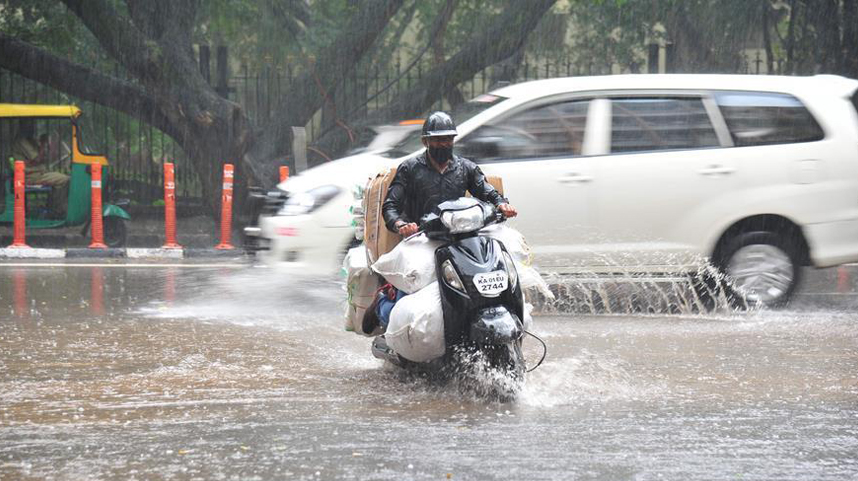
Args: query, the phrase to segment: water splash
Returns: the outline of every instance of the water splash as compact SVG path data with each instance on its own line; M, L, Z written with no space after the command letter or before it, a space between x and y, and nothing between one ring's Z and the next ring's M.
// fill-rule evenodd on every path
M617 264L608 274L593 271L571 274L547 273L543 275L555 298L547 299L536 292L526 293L535 306L535 312L539 314L571 313L594 314L672 314L681 315L731 313L738 311L757 310L763 306L747 303L732 281L710 263L699 263L696 269L682 269L688 274L666 275L635 271Z

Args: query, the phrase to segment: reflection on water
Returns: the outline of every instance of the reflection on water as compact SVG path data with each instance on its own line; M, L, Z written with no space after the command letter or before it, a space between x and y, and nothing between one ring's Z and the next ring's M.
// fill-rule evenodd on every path
M294 280L261 268L0 267L0 478L77 479L448 479L653 479L853 479L858 473L858 348L857 317L851 312L723 312L689 315L538 315L534 330L549 344L546 364L528 375L521 397L514 403L487 402L457 389L407 377L371 358L368 339L343 331L340 284L326 279Z

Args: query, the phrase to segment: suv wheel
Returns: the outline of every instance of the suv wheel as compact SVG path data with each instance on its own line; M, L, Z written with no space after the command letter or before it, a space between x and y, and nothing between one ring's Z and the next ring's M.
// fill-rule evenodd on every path
M752 232L739 235L727 242L716 264L731 280L736 291L741 294L749 304L761 304L771 308L786 304L793 293L800 279L800 254L794 240L772 232Z

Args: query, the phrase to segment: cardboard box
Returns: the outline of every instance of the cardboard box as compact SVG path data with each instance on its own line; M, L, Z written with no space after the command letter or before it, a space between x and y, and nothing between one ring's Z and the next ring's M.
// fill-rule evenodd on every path
M392 168L387 171L379 173L375 178L371 179L364 193L363 201L364 217L364 241L367 247L368 264L372 265L380 256L390 251L402 240L401 236L388 230L385 225L382 213L382 205L385 199L389 187L396 173L396 168ZM503 196L503 183L500 176L486 176L487 181Z
M385 225L382 213L382 205L385 199L389 187L396 173L396 168L392 168L387 171L378 174L375 178L371 179L364 194L366 204L364 208L365 216L365 224L364 241L367 247L368 264L372 265L379 257L393 249L401 240L401 236L388 230Z
M502 195L504 194L503 183L501 176L491 176L487 175L486 178L487 182L491 185Z

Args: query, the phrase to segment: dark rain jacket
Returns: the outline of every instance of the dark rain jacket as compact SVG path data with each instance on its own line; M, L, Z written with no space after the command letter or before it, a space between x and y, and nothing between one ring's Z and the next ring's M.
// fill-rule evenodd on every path
M481 169L471 160L454 155L443 174L438 172L431 164L425 152L417 157L404 161L398 168L383 204L383 216L388 229L396 233L395 223L399 220L418 223L423 216L436 210L437 206L444 201L457 199L465 195L466 190L476 198L497 205L508 202L487 181Z

